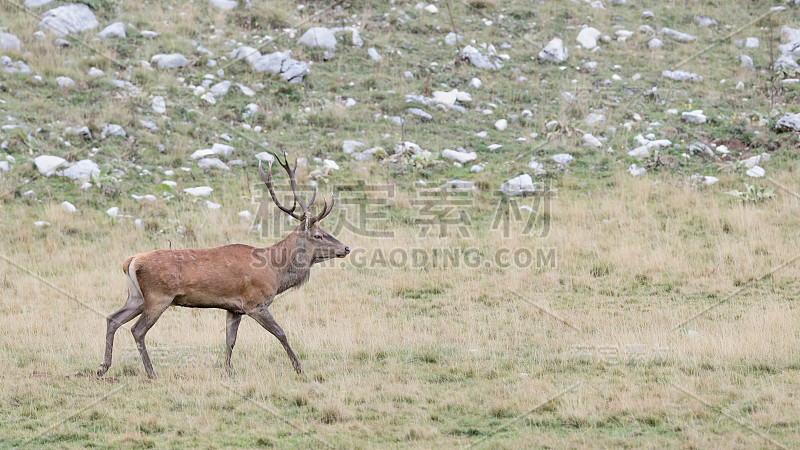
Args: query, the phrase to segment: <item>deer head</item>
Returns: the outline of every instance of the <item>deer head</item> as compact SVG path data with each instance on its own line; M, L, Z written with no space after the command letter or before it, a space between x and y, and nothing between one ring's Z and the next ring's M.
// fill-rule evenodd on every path
M263 180L267 187L274 202L282 211L301 222L293 233L295 236L296 250L309 255L311 264L327 260L336 257L343 258L349 254L350 249L320 227L318 223L331 212L335 203L335 195L331 192L331 202L329 206L323 196L324 205L319 214L313 215L308 208L313 205L316 198L316 186L310 202L306 203L301 199L296 187L295 173L297 166L297 159L293 167L289 166L287 153L283 153L283 162L279 156L273 153L274 158L282 166L289 176L294 199L292 207L288 208L281 204L274 191L271 180L271 174L272 162L270 162L266 174L263 170L259 160L259 171ZM294 212L299 204L302 212Z

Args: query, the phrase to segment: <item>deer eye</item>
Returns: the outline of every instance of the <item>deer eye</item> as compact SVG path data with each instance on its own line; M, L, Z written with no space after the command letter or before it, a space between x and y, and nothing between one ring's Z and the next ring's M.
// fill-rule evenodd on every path
M322 236L320 235L315 235L314 238L320 240L318 239L322 239Z

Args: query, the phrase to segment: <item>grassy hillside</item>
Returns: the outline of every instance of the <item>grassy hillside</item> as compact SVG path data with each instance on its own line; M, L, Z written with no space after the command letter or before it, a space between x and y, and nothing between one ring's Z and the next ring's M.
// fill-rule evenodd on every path
M797 74L772 68L787 38L781 27L800 28L800 9L782 2L619 2L443 1L428 3L255 1L226 11L204 1L86 2L100 25L63 37L36 35L43 12L67 3L58 0L34 9L16 0L0 3L0 28L20 39L19 49L0 52L30 67L30 73L0 72L0 160L10 164L0 175L0 358L6 362L0 399L0 447L248 447L694 447L798 447L798 266L797 242L799 134L774 129L783 113L800 113ZM158 379L147 381L128 323L117 332L114 363L103 379L93 375L102 359L107 315L123 305L127 291L121 264L129 255L157 248L203 248L235 243L269 246L291 230L267 197L258 175L256 153L284 150L307 161L297 172L301 185L338 194L339 206L321 225L354 250L348 258L313 268L310 282L277 298L271 309L308 373L296 376L280 344L252 320L245 317L233 355L233 377L223 376L224 312L170 307L146 337ZM310 68L301 83L288 83L275 74L258 72L231 53L245 45L265 54L286 50ZM59 171L88 158L99 166L96 174L78 179L41 173L33 160L44 154L66 159ZM333 57L297 42L313 26L340 28ZM230 169L202 169L191 154L218 144L233 146L232 156L215 155ZM502 183L528 173L542 194L510 198L498 191ZM487 56L492 44L503 67L482 70L458 55L468 44ZM558 36L569 54L562 64L536 58L544 46ZM472 97L453 108L425 100L455 89ZM597 50L589 50L575 39L585 25L600 30ZM154 54L185 54L186 67L159 69ZM356 151L384 148L365 161L342 151L347 139L364 143ZM115 21L125 23L126 38L98 39L97 33ZM672 81L661 72L681 69L702 76L702 81ZM458 166L442 154L460 147L477 158ZM211 103L202 95L224 79L235 84ZM665 26L696 38L684 44L659 32ZM451 180L469 181L475 190L436 189ZM214 188L206 199L182 191L199 185ZM102 136L106 124L121 125L127 136ZM708 121L697 124L680 117L701 109ZM444 42L453 29L464 38L457 46ZM166 112L154 111L153 97L164 97ZM638 158L627 153L661 139ZM405 142L417 144L420 151L395 152ZM752 57L754 71L740 65L741 54ZM354 46L350 27L358 30L364 46ZM59 88L58 77L70 77L75 85ZM559 153L573 156L568 164L552 159ZM696 17L713 18L717 23L706 27ZM371 60L367 48L374 48L383 59ZM285 175L275 179L286 196ZM431 119L408 112L420 107ZM92 137L75 134L86 125ZM753 164L767 175L754 178ZM755 36L757 49L743 42Z

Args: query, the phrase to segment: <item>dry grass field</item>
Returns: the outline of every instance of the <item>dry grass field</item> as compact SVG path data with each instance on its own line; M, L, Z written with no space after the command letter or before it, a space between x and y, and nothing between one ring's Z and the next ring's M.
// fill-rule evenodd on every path
M105 320L125 300L125 282L119 265L127 255L165 245L150 242L130 223L113 223L100 211L73 216L49 206L3 208L3 297L0 340L3 361L2 434L7 445L235 446L368 447L376 446L593 447L713 447L746 448L798 445L798 352L797 263L769 273L797 256L794 227L786 226L799 211L798 198L783 194L767 208L744 206L736 200L674 185L671 179L639 180L620 174L604 192L562 194L551 204L552 225L547 237L503 238L501 231L470 229L471 237L419 238L415 227L394 224L395 237L368 239L343 231L340 240L369 254L400 248L466 248L555 249L557 261L544 267L464 267L394 267L349 262L315 269L308 285L279 297L271 309L306 367L307 377L295 376L280 344L250 319L245 318L234 353L232 379L223 377L224 314L220 311L171 308L147 336L158 379L147 381L127 326L119 330L114 364L105 379L93 375L102 357ZM171 241L174 247L206 247L232 242L263 244L249 232L249 224L189 204L175 214L196 230L192 239ZM53 225L43 230L7 225L28 222L44 217ZM248 188L244 179L227 193L226 201L248 205L235 194ZM680 323L718 304L685 325ZM566 176L565 189L576 181Z
M663 1L581 2L510 0L441 0L434 14L411 1L255 1L224 12L205 0L85 1L101 25L65 39L71 46L54 46L53 36L35 37L41 13L67 0L28 10L20 0L0 1L0 28L19 37L21 50L0 52L31 67L31 74L0 73L0 162L10 162L0 184L0 448L233 448L788 448L800 448L800 252L797 219L800 214L800 134L775 132L777 117L799 111L800 85L781 82L793 75L771 70L783 25L800 29L799 9L784 2ZM300 184L339 192L339 207L320 225L354 250L349 257L314 267L308 284L280 295L270 308L307 372L297 376L279 342L251 319L244 318L233 354L233 376L224 376L225 314L222 310L169 308L146 336L157 379L148 381L127 323L116 334L114 363L102 379L95 375L103 356L106 316L121 307L127 295L122 263L130 255L158 248L206 248L229 244L272 245L289 229L275 226L276 207L267 202L254 165L257 152L284 150L309 162L297 172ZM229 55L242 44L264 52L285 51L311 67L302 83L290 84ZM42 154L96 162L101 172L87 180L40 174L32 160ZM453 27L484 54L490 44L509 56L498 70L479 69L456 57L458 50L445 42ZM354 47L349 32L339 35L334 59L297 41L310 26L355 27L366 44ZM502 183L526 172L554 194L507 199L497 192ZM229 170L203 169L188 155L222 142L235 148ZM406 100L453 89L471 94L462 111ZM252 98L235 87L211 104L196 87L225 79L254 89ZM343 152L344 139L384 148L389 155L362 162ZM538 52L554 37L563 38L570 57L563 65L537 59ZM607 34L595 52L577 45L576 36L585 25ZM153 54L185 53L189 64L179 69L154 69ZM628 154L648 134L671 144L639 159ZM392 162L394 149L403 139L431 152ZM94 36L116 20L127 24L127 38L103 40ZM439 155L457 147L476 154L476 161L457 166ZM746 176L745 159L766 153L764 178ZM678 67L704 76L696 82L669 81L661 73ZM658 31L668 26L697 36L691 43L674 42ZM183 188L211 185L214 210ZM473 182L474 193L434 189L452 179ZM707 123L687 123L679 113L704 109ZM100 137L106 123L123 126L127 137ZM748 37L761 39L758 49L735 44ZM155 112L153 96L164 96L167 111ZM69 75L76 85L59 89L56 78ZM755 70L741 67L739 55L750 54ZM555 164L552 155L572 154L571 164ZM432 115L426 120L408 112L417 106ZM94 136L87 140L73 132L84 125ZM538 158L546 172L534 172L530 158ZM697 17L708 16L719 23L703 27ZM384 59L370 60L368 47L375 47ZM659 50L648 45L657 35L665 41ZM62 201L74 203L77 213L64 212ZM751 185L751 196L728 195ZM603 121L587 123L589 114L603 114ZM589 132L602 144L584 145ZM259 213L255 223L237 212ZM631 164L648 170L632 177ZM132 199L150 193L155 201ZM105 73L89 77L92 66Z

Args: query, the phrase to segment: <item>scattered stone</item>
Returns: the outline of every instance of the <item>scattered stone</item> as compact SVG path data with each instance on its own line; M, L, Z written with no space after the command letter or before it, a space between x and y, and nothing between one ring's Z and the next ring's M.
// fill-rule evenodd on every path
M478 89L482 86L482 82L480 79L476 78L472 78L468 86L477 89Z
M20 40L16 36L12 34L0 31L0 51L9 51L20 52L21 50Z
M237 216L242 218L248 221L251 221L253 217L253 214L248 210L244 210L237 213Z
M49 155L42 155L34 158L34 163L38 171L43 175L47 177L52 175L60 168L66 165L67 161L60 157Z
M151 105L154 112L158 114L164 114L166 111L166 104L164 98L160 96L154 96L151 102Z
M8 172L10 169L9 161L0 161L0 173Z
M758 48L760 44L759 39L754 37L749 37L745 39L744 47L749 48Z
M303 78L308 72L308 67L306 63L292 59L287 53L281 52L275 52L261 56L256 50L255 53L249 53L247 58L252 70L256 71L280 74L281 78L290 83L293 84L302 82ZM241 51L239 51L239 58L241 58Z
M419 108L409 108L407 111L411 114L419 117L426 120L432 120L433 116Z
M119 217L120 208L118 207L110 207L106 212L107 215L113 218L116 218L118 215Z
M101 138L106 139L104 138L111 137L126 137L127 135L123 127L117 124L104 124L103 129L101 133Z
M597 113L589 113L584 119L584 123L588 126L592 126L605 122L606 119L604 115Z
M38 27L43 31L49 31L60 37L66 36L71 33L75 33L95 28L99 23L89 7L84 4L68 4L47 11L43 14Z
M597 47L597 39L603 34L598 30L592 27L586 27L581 30L577 36L577 40L580 45L589 50L591 50Z
M643 167L639 167L635 164L632 164L627 170L627 172L631 174L632 176L637 177L642 175L646 173L647 170Z
M635 34L631 31L627 30L617 30L615 33L618 42L626 42L629 38L633 36Z
M250 88L249 87L239 83L235 83L235 85L239 88L243 95L244 95L248 97L252 97L255 95L255 91L254 91Z
M522 174L503 183L499 188L500 192L510 197L531 195L535 193L536 191L533 181L530 175L526 174Z
M583 135L582 139L584 144L591 147L598 148L602 146L602 142L597 138L591 134L588 134L588 133Z
M706 123L707 117L703 114L703 110L695 110L690 112L683 112L681 115L681 119L686 122L691 123L699 124Z
M766 152L759 155L753 156L741 161L742 165L746 168L752 168L759 164L767 162L771 159L771 156Z
M94 161L87 159L83 160L80 160L61 172L62 175L73 180L90 180L92 176L96 176L100 174L100 168Z
M751 71L755 71L754 63L752 59L752 58L747 55L740 55L740 66L747 69Z
M697 39L696 37L689 34L665 27L659 31L659 33L673 40L680 42L691 42Z
M73 204L67 201L63 201L61 205L63 211L67 212L68 213L74 213L78 210L77 209Z
M213 168L224 170L230 170L229 166L224 163L218 158L203 158L198 160L198 167L205 170L209 170Z
M338 164L333 160L328 159L324 159L323 162L323 169L325 169L329 171L334 170L340 170L340 168Z
M51 225L49 222L45 221L35 221L34 224L35 227L39 228L48 227Z
M437 187L440 190L449 190L458 192L467 191L478 191L477 187L471 182L462 180L451 180Z
M715 19L707 17L701 16L696 16L695 19L700 27L708 27L713 25L717 25L718 23Z
M198 186L200 187L186 188L182 191L194 197L203 198L207 198L213 192L213 188L206 186Z
M159 54L155 55L151 58L151 62L156 63L159 69L178 68L185 67L189 62L187 58L183 55L178 53L173 53L171 54Z
M157 198L153 195L149 194L142 196L137 195L132 193L131 198L132 198L138 202L145 201L151 202L155 202Z
M356 148L361 147L367 145L364 143L359 141L353 140L344 140L342 144L343 153L347 154L351 154L355 152Z
M453 46L457 45L458 42L462 42L464 37L453 32L451 32L446 35L444 40L445 44L449 46Z
M570 164L574 159L572 155L564 153L559 154L551 155L551 159L556 162L559 168L564 168Z
M311 48L324 48L332 51L336 51L336 38L333 31L324 27L312 27L303 34L298 41L298 43L305 45Z
M442 150L442 157L451 160L456 161L463 164L469 162L473 161L478 158L476 152L464 152L448 149Z
M237 1L233 0L210 0L210 4L215 7L226 11L233 9L237 6Z
M221 97L227 94L232 84L231 81L226 80L213 85L208 91L213 95L217 97Z
M273 162L274 160L274 156L268 152L261 152L257 154L256 153L255 158L260 162L266 163L268 164Z
M433 91L433 97L438 103L443 104L449 107L453 107L457 101L462 102L471 102L472 98L470 94L466 92L460 91L454 89L450 91Z
M6 55L2 55L0 58L0 65L5 73L14 73L27 74L31 72L30 67L20 60L15 62L9 57Z
M764 177L766 173L764 169L762 167L758 166L753 166L753 167L749 169L745 172L746 174L747 175L751 177L756 178Z
M791 113L786 113L777 120L775 127L776 131L783 132L793 131L796 132L800 132L800 113L793 114Z
M141 119L140 118L139 122L142 126L152 131L157 131L158 127L156 123L152 121Z
M140 33L140 35L146 38L152 39L158 36L160 34L154 31L146 30L142 30Z
M695 73L688 72L683 70L677 70L673 71L667 70L662 70L662 77L668 78L677 81L686 81L697 82L702 81L702 77Z
M718 178L711 176L705 176L698 174L694 174L689 177L690 183L696 184L700 184L708 186L712 185L718 182Z
M484 55L477 49L468 44L463 50L462 48L461 57L463 59L468 59L472 65L478 68L494 70L501 69L503 65L500 59L490 53L489 56Z
M115 22L117 23L113 23L102 30L98 35L101 39L120 38L126 38L126 27L124 23L120 22Z
M648 46L650 50L658 50L662 48L663 44L663 43L659 38L653 37L648 42Z
M424 10L432 14L434 14L438 13L438 9L435 5L431 4L430 4L426 6L425 5Z
M24 2L25 7L32 9L41 7L52 2L54 0L25 0L25 4Z
M74 80L69 77L61 76L56 78L56 81L60 89L65 89L70 88L75 86L75 84Z
M215 155L222 155L229 159L235 149L235 148L229 145L217 143L214 143L210 149L204 149L195 151L189 158L194 159L204 158L208 156Z
M95 78L100 77L105 75L105 73L101 70L95 67L91 67L87 74L90 77Z
M537 57L541 60L549 61L560 64L564 62L568 57L568 50L564 46L563 41L559 38L555 38L550 41L547 44L540 52Z
M370 58L374 61L379 61L383 59L382 57L377 51L374 47L369 47L371 48L368 48L367 52Z

